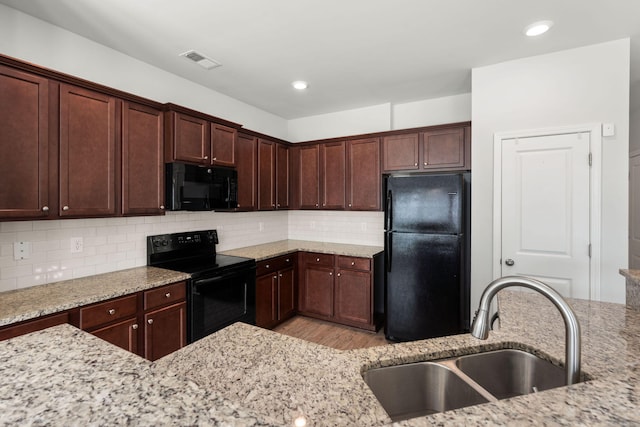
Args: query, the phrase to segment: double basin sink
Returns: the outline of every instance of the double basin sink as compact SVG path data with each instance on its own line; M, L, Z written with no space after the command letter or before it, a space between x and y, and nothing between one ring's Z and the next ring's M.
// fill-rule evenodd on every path
M504 349L440 360L415 363L371 369L363 373L364 379L393 421L397 421L499 400L549 389L566 385L566 373L564 369L523 350Z

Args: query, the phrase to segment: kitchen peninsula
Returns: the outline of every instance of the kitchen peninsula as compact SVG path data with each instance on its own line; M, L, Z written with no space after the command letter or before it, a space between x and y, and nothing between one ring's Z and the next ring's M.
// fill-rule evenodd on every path
M390 420L362 379L361 372L369 368L452 356L505 347L530 349L558 363L564 358L564 329L562 319L550 302L538 295L504 290L499 295L501 328L491 333L487 341L476 340L468 334L350 351L338 351L244 324L234 324L153 363L121 350L68 325L59 326L0 343L0 415L0 424L96 424L100 423L150 425L167 424L290 425L295 417L306 416L309 425L386 425ZM623 305L569 299L581 323L583 343L582 371L586 381L573 386L404 421L400 425L460 424L475 425L518 423L555 425L598 424L636 424L640 422L639 397L640 312Z

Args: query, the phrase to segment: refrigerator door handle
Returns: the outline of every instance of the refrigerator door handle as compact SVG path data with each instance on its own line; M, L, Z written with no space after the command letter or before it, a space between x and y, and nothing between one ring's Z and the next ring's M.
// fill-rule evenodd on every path
M392 253L391 244L392 236L391 232L386 232L385 235L385 263L387 271L387 272L391 272Z
M388 189L386 204L387 209L386 207L387 222L386 227L387 231L391 231L392 217L392 191Z

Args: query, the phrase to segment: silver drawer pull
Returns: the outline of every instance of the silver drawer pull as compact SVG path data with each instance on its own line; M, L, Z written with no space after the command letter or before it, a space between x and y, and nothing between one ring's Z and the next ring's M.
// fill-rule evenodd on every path
M352 260L351 265L354 266L355 264L354 260L353 262Z
M153 319L148 319L147 323L148 321L148 324L153 324Z
M266 267L264 268L270 268L270 265L268 264L264 266Z
M320 258L316 258L316 262L319 262L320 260Z
M47 206L43 206L42 209L43 212L47 212L49 211L49 207Z
M115 309L109 309L108 312L109 315L114 315L116 311Z
M132 329L136 330L137 328L138 330L138 325L137 324L133 324L132 327Z
M168 291L165 295L166 298L170 298L171 297L171 293L169 292Z

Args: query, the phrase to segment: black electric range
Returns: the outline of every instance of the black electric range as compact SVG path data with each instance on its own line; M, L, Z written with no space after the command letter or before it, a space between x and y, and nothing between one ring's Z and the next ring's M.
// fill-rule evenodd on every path
M238 321L255 325L255 275L256 263L254 259L216 254L218 239L216 230L199 231L148 236L147 241L147 265L187 273L192 276L188 283L187 301L188 305L187 312L188 321L187 328L188 341L192 342Z

